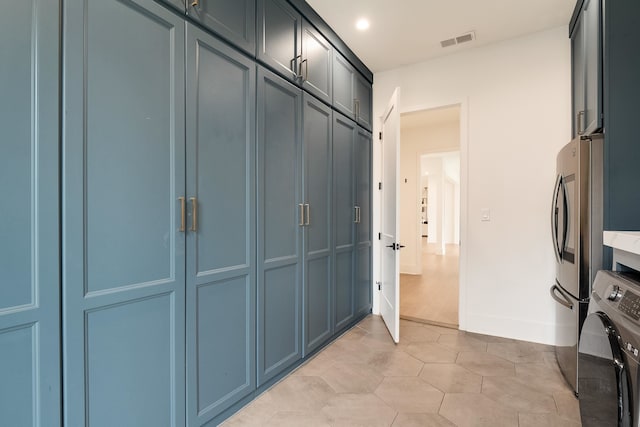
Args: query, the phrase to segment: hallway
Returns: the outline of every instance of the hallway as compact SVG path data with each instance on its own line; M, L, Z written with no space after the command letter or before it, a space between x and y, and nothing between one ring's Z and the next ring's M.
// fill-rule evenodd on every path
M370 315L317 355L263 394L222 425L226 427L290 426L325 427L405 427L414 426L451 427L484 426L499 427L580 426L578 402L561 375L551 346L463 332L457 330L401 320L401 342L397 345L393 343L380 317Z
M432 243L426 244L426 238L423 238L422 253L422 275L400 274L400 315L403 319L432 323L437 325L458 328L459 272L459 245L446 244L446 255L436 255L437 244Z

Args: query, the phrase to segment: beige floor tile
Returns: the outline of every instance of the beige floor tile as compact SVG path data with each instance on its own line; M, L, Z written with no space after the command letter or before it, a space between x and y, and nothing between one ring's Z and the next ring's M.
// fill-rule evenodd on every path
M398 412L421 413L437 413L443 398L444 393L416 377L386 377L376 390L375 394Z
M517 376L524 379L529 383L536 386L539 390L551 393L558 391L565 391L569 389L569 387L558 367L551 366L547 363L520 363L516 365L516 372Z
M401 341L410 342L436 342L441 335L439 332L431 330L420 325L416 325L415 322L411 322L415 325L410 325L402 326L401 324L400 331Z
M329 417L324 413L320 411L308 412L299 412L281 411L283 412L278 412L271 417L268 422L263 425L266 427L298 427L302 426L309 427L331 427L331 423Z
M533 414L519 413L519 427L581 427L581 423L563 418L555 414Z
M530 343L515 342L513 343L488 343L487 352L501 357L515 363L544 363L545 359L545 352L539 350L539 347Z
M338 393L360 393L373 392L383 379L383 375L374 368L364 363L344 363L340 362L333 365L332 369L325 372L321 376L332 389Z
M488 344L485 342L467 335L459 334L461 335L441 335L437 341L442 346L459 352L468 351L482 352L486 351Z
M420 374L420 378L435 387L444 392L451 393L480 393L482 384L482 376L478 375L459 365L453 363L451 364L425 364Z
M459 427L518 427L518 416L516 412L508 409L487 397L481 394L474 394L463 393L459 394L446 394L439 413Z
M389 427L393 422L396 416L397 412L378 397L375 394L341 394L336 396L325 405L322 410L330 419L332 427L346 426Z
M404 351L416 358L426 363L451 363L455 362L458 355L458 352L444 347L436 343L412 343L405 347Z
M580 414L579 401L573 392L574 391L568 389L568 386L566 391L553 392L553 396L557 407L557 412L560 417L580 423Z
M515 364L504 359L484 352L461 352L458 356L456 363L477 374L485 376L511 376L515 375Z
M391 427L457 427L445 418L437 414L411 413L399 413Z
M400 351L386 352L378 352L366 359L366 364L385 376L396 376L400 377L405 376L410 376L417 377L422 369L424 363L416 358L404 352Z
M540 391L525 380L518 377L513 376L511 377L483 377L482 394L485 395L500 404L519 412L534 413L556 413L556 404L552 396L546 393Z
M272 408L275 412L284 411L310 411L317 410L323 407L328 400L335 395L335 391L327 383L322 377L289 376L269 390L265 394L271 401Z

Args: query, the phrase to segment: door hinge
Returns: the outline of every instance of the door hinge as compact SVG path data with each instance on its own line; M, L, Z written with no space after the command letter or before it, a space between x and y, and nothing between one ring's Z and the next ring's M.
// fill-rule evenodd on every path
M382 140L382 132L379 132L379 140Z
M378 240L381 240L381 233L378 233Z
M382 184L380 181L378 186L379 190L382 190Z
M381 291L381 283L380 281L376 281L376 283L378 286L378 290Z

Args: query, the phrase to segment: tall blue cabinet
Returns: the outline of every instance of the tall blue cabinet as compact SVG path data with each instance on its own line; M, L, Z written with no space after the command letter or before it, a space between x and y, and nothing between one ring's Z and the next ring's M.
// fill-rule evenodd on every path
M0 426L216 426L371 311L371 249L370 210L371 136L358 116L358 83L370 91L371 74L303 0L68 0L63 2L36 0L0 6L0 76L0 124L5 134L0 149L0 211L0 269L5 275L0 290ZM337 112L334 55L338 52L349 69L349 102L355 110L347 117Z
M153 1L69 0L64 3L63 184L63 353L64 423L68 426L156 425L181 426L185 421L185 232L181 224L184 213L180 199L185 196L184 57L184 20Z
M255 124L256 64L214 37L187 23L186 166L186 200L181 200L186 206L186 306L187 425L202 425L254 391L256 385L255 368L256 233L255 216Z
M60 426L60 335L59 206L58 176L59 172L59 111L58 104L59 82L59 11L57 3L46 0L36 0L28 2L13 2L9 8L3 6L0 15L0 51L3 57L0 63L0 127L3 133L0 149L0 210L0 269L2 276L0 287L0 426Z

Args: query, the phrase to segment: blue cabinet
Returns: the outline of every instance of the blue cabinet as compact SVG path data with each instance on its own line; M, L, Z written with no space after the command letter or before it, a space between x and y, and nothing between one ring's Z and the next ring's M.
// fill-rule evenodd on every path
M290 81L299 81L299 70L302 52L301 39L302 35L302 16L285 0L257 0L257 42L256 57L267 66Z
M256 0L197 0L188 2L187 14L205 27L211 30L234 45L242 49L251 55L255 54L256 40Z
M357 136L355 152L355 164L356 188L355 194L356 216L356 242L355 281L354 300L356 316L367 313L371 310L372 302L372 277L371 273L372 243L371 222L372 184L372 138L371 133L359 127L357 131Z
M332 109L306 93L303 96L303 154L304 158L303 169L303 201L304 279L304 355L308 354L330 338L332 331L332 252L332 173Z
M187 166L186 197L186 302L187 424L191 426L203 425L255 389L255 292L255 103L256 67L254 62L193 25L187 24L187 45L186 162Z
M333 220L335 269L334 278L334 285L335 293L334 302L335 330L340 330L347 326L355 317L354 294L355 262L355 227L358 211L355 204L355 152L357 133L357 125L353 121L338 113L334 113L333 126L333 169L334 215Z
M0 66L0 127L3 133L0 145L0 208L0 270L3 274L0 289L0 426L60 426L60 282L58 165L59 161L59 111L58 107L59 77L59 3L47 0L37 0L27 2L13 2L0 13L0 50L3 56Z
M333 52L333 48L323 35L318 31L307 21L303 19L302 32L302 49L301 60L299 70L302 87L326 103L331 105L333 93L333 77L332 72Z
M184 20L151 0L122 1L112 0L69 0L64 3L63 184L63 344L64 424L70 426L103 426L128 425L181 426L185 421L185 245L180 197L184 197L185 178L184 73Z
M372 87L370 82L364 78L346 58L335 49L333 56L332 75L333 73L333 107L368 130L372 130Z
M280 374L302 357L302 229L304 225L305 208L302 196L302 91L268 70L259 66L257 88L257 180L258 184L257 209L258 228L257 233L257 292L257 381L259 386Z

